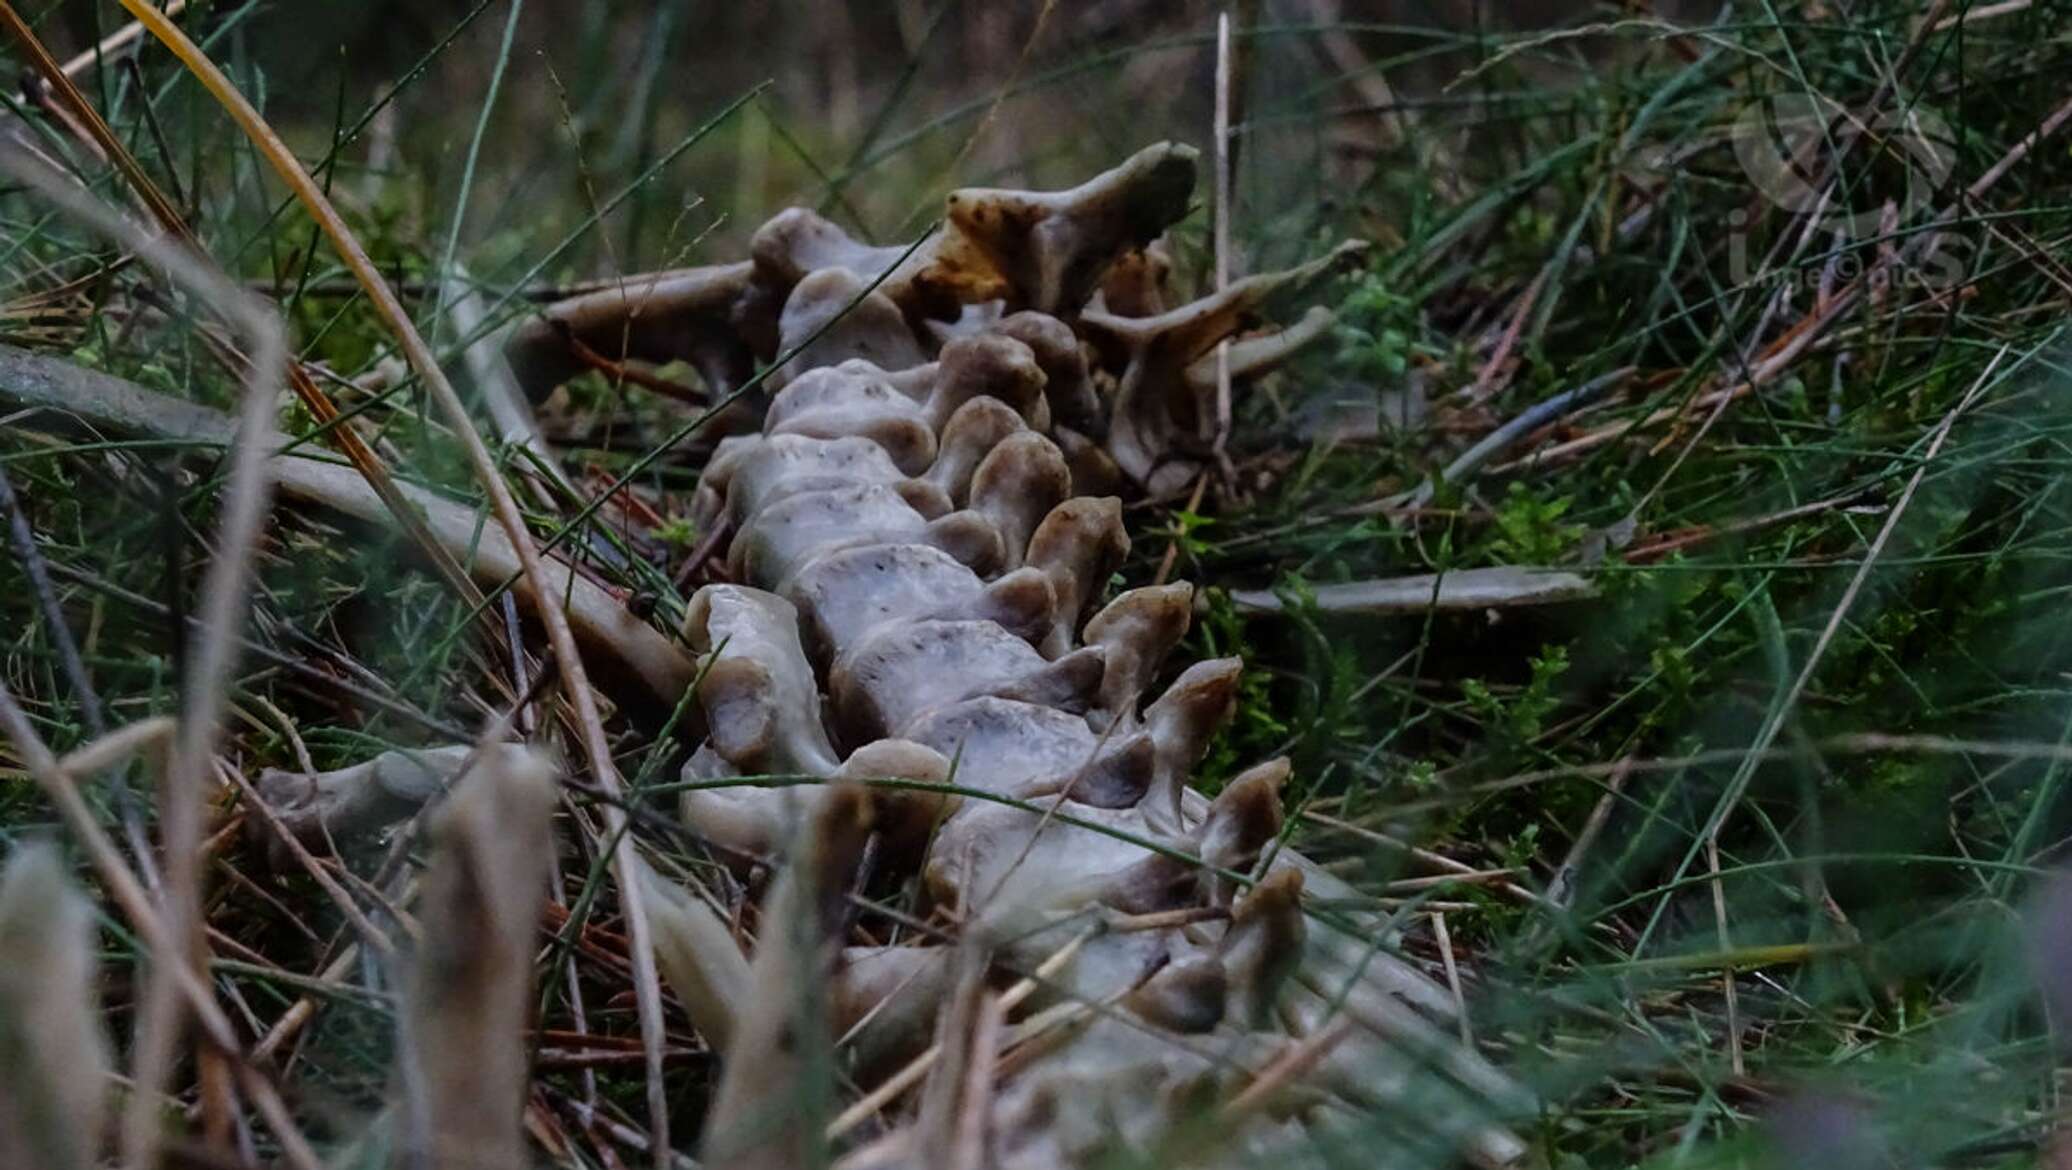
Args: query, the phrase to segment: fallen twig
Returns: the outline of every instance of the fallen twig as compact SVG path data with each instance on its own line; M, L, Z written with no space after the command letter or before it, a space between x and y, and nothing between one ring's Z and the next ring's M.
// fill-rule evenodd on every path
M1458 483L1479 469L1482 465L1516 441L1574 409L1587 405L1635 373L1635 367L1627 366L1607 373L1580 386L1551 396L1498 427L1458 456L1436 477L1427 477L1416 489L1387 500L1386 508L1420 508L1432 501L1440 482Z
M1499 566L1431 574L1311 586L1311 602L1324 613L1393 616L1440 611L1468 611L1566 603L1596 597L1596 586L1588 577L1569 571L1517 566ZM1280 613L1286 608L1280 595L1270 590L1232 590L1229 598L1242 613Z

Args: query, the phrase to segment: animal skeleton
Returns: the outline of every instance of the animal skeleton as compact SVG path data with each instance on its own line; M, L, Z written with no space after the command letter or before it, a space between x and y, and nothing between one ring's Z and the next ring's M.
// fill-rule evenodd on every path
M726 576L692 596L680 629L695 659L590 580L553 561L547 579L518 582L523 601L560 604L624 705L668 709L694 684L702 739L686 766L681 820L725 857L781 860L751 955L709 905L650 868L640 871L661 970L723 1066L702 1148L709 1164L791 1170L838 1136L843 1167L987 1166L1008 1170L1091 1165L1120 1145L1219 1166L1273 1156L1309 1165L1369 1107L1415 1100L1430 1143L1490 1166L1516 1162L1524 1146L1490 1118L1531 1108L1519 1088L1448 1034L1456 1003L1421 971L1387 952L1378 915L1307 913L1305 898L1357 905L1357 893L1279 842L1286 760L1259 763L1206 796L1189 779L1238 698L1238 660L1196 662L1157 689L1194 609L1185 583L1101 594L1129 546L1118 494L1185 485L1213 455L1218 344L1234 378L1257 376L1328 329L1321 309L1276 333L1242 335L1272 294L1308 283L1350 250L1168 306L1157 238L1187 211L1194 152L1159 144L1071 191L957 191L942 230L912 249L867 247L810 211L781 213L755 234L749 262L628 278L554 305L512 335L507 351L522 386L542 396L594 358L691 363L724 411L693 505L698 524L726 532ZM268 773L258 787L291 832L318 841L380 829L430 800L467 758L494 775L535 774L541 765L519 748L388 753L337 774ZM447 814L449 850L479 876L441 911L519 961L511 908L460 895L497 873L523 873L526 854L488 841L482 795ZM879 871L916 876L932 930L895 945L847 946L848 896L867 853ZM513 549L455 505L418 493L428 528L485 582L514 576ZM383 506L347 469L284 456L273 467L281 493L375 520ZM823 1129L789 1116L837 1039L860 1084L885 1084ZM507 1090L511 1052L488 1073L449 1063L421 1069L427 1108L480 1085ZM403 1111L417 1141L453 1141L441 1118ZM428 980L412 1005L417 1017L455 993ZM532 833L545 808L534 790L522 820ZM504 978L498 1002L524 1000Z
M727 1061L706 1137L708 1154L730 1166L801 1167L820 1137L786 1117L813 1045L843 1035L872 1067L938 1053L914 1103L844 1161L850 1167L950 1165L960 1149L997 1168L1087 1165L1116 1142L1151 1149L1341 1013L1358 1023L1302 1080L1200 1162L1237 1161L1289 1143L1288 1127L1373 1100L1378 1069L1415 1070L1515 1106L1518 1092L1426 1021L1452 1005L1422 974L1363 939L1306 922L1303 892L1353 893L1277 842L1286 760L1261 763L1208 799L1186 783L1236 699L1240 662L1227 658L1187 667L1153 700L1150 692L1193 612L1189 585L1139 587L1097 604L1128 543L1116 490L1164 491L1195 476L1215 434L1215 347L1236 337L1273 293L1311 281L1346 251L1179 306L1166 306L1154 240L1185 212L1195 173L1192 150L1159 144L1075 189L1053 193L965 189L950 196L943 230L912 250L862 245L813 212L788 210L756 232L749 263L634 278L560 304L515 334L509 352L524 384L540 394L576 370L571 341L620 359L691 362L717 399L747 385L757 362L778 363L710 457L697 491L697 523L728 526L727 583L699 589L681 626L703 669L697 687L707 735L685 769L684 824L735 856L791 855L753 960L694 972L692 955L732 946L704 903L664 891L665 972ZM942 918L960 924L963 945L843 947L842 893L874 828L886 863L911 867ZM986 971L1032 972L1064 953L998 1052L999 1030L980 1027ZM1235 340L1227 364L1239 379L1268 370L1330 325L1316 309L1288 330ZM1503 1164L1520 1148L1498 1128L1463 1119L1453 1140L1474 1158ZM960 1095L977 1067L999 1078L980 1111ZM791 774L826 779L820 787L768 787L730 780ZM827 988L817 1012L798 1005Z

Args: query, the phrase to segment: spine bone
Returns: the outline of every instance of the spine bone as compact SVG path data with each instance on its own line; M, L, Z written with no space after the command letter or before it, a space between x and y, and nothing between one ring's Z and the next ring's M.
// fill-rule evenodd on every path
M1153 1149L1204 1103L1230 1099L1300 1036L1326 1023L1326 997L1353 978L1367 1019L1324 1058L1303 1093L1247 1120L1230 1156L1266 1151L1331 1101L1363 1101L1388 1029L1437 1036L1405 1004L1445 1008L1422 974L1303 921L1301 892L1350 893L1291 853L1252 874L1279 834L1286 760L1262 762L1207 800L1186 785L1236 695L1237 661L1196 663L1154 698L1150 691L1191 620L1191 586L1149 587L1098 602L1129 544L1111 485L1160 491L1196 474L1214 412L1203 357L1242 330L1269 295L1319 276L1332 259L1239 281L1221 294L1167 310L1142 286L1144 263L1125 264L1116 300L1153 313L1129 317L1102 303L1101 283L1185 210L1193 153L1162 145L1070 192L957 192L943 234L911 255L859 245L810 212L786 212L757 234L753 272L726 311L776 307L774 353L796 354L776 372L758 431L727 438L699 484L704 520L732 525L727 583L704 586L691 601L684 634L707 659L699 694L709 736L686 770L692 781L793 772L840 782L826 787L696 787L681 802L686 824L731 851L764 856L805 841L785 889L844 887L829 858L864 856L863 842L828 839L875 823L887 864L912 867L935 915L1006 971L1030 972L1092 924L1097 929L1031 1004L1092 1008L1002 1055L971 1052L975 1013L966 987L932 1029L917 1026L907 982L943 989L952 967L946 948L859 949L845 959L804 954L828 939L833 909L819 906L810 938L766 917L750 1002L736 1025L708 1133L734 1156L776 1168L811 1164L810 1134L739 1138L746 1114L767 1114L836 1018L860 1020L857 1048L883 1063L932 1040L954 1068L997 1075L982 1118L960 1121L960 1143L983 1142L985 1164L1004 1168L1088 1165L1118 1140ZM941 1095L923 1091L907 1122L851 1156L853 1165L921 1165L942 1143ZM855 780L937 780L947 775L963 799L923 803L876 788L874 818L838 813L830 801L856 802ZM1291 330L1242 342L1233 366L1254 375L1326 330L1315 312ZM1459 1141L1485 1161L1509 1161L1517 1144L1489 1125L1462 1124ZM1449 1050L1456 1076L1479 1088L1504 1084L1471 1053ZM1174 925L1099 931L1151 914ZM798 1010L817 994L839 1009Z

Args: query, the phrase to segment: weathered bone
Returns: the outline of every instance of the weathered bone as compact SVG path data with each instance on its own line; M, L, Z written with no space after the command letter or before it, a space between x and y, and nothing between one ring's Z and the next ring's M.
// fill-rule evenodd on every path
M969 400L955 412L943 428L934 463L926 473L928 480L954 500L968 500L973 478L979 466L993 450L1013 436L1025 432L1027 428L1020 414L1007 404L986 397Z
M1164 312L1169 305L1169 286L1172 264L1170 254L1162 239L1120 257L1102 280L1100 289L1090 306L1123 317L1152 317Z
M1233 912L1231 925L1217 945L1217 957L1229 975L1244 1025L1256 1029L1271 1028L1278 997L1299 966L1307 929L1300 904L1304 884L1299 869L1279 869L1238 900Z
M1042 648L1047 655L1061 654L1071 645L1083 614L1130 547L1122 522L1120 501L1112 497L1081 497L1066 500L1048 514L1031 537L1025 562L1048 573L1057 600L1053 625Z
M1175 1055L1159 1036L1206 1036L1256 1069L1287 1043L1281 1018L1301 1018L1290 980L1339 951L1305 928L1299 901L1310 866L1286 855L1254 890L1243 879L1278 835L1285 760L1250 769L1208 802L1185 785L1238 694L1235 659L1193 665L1147 706L1148 691L1191 620L1192 589L1179 584L1129 592L1087 618L1128 546L1118 500L1083 494L1088 481L1125 475L1141 486L1203 449L1215 391L1214 346L1237 335L1269 295L1318 276L1334 259L1244 281L1197 304L1164 310L1159 262L1135 251L1153 234L1088 211L1172 162L1162 154L1062 197L959 193L948 232L887 272L899 254L857 244L810 215L784 216L757 238L763 280L792 285L785 344L821 331L788 370L758 439L738 440L713 461L700 492L737 525L728 563L743 586L708 587L692 605L695 619L721 595L774 590L740 651L692 631L722 685L700 695L712 737L687 774L713 778L786 764L823 776L845 744L858 747L842 774L869 780L857 761L903 736L961 788L1004 798L929 805L939 822L915 850L928 894L1024 970L1064 943L1072 916L1226 908L1228 925L1131 931L1088 940L1045 997L1108 1003L1135 1023L1104 1019L1062 1031L1020 1057L987 1117L956 1133L989 1132L994 1166L1083 1164L1118 1135L1073 1132L1104 1084L1129 1084L1136 1102L1121 1134L1151 1143L1181 1121L1184 1106L1231 1092L1231 1068L1198 1054ZM884 1021L871 1058L918 1047L930 1014L902 986L945 995L952 966L941 948L905 947L859 952L834 1001L842 1029L877 1012ZM734 820L685 803L692 826L732 844L750 835L766 848L828 809L801 795L780 819L767 789L704 789ZM1282 333L1236 338L1223 362L1236 378L1257 375L1323 333L1329 316L1314 314ZM865 1162L890 1165L945 1146L940 1069L906 1134L873 1144ZM1050 315L965 308L989 300L1068 312L1082 304L1119 254L1139 257L1106 285L1107 309L1080 314L1081 331ZM1401 1005L1357 976L1348 994L1376 1029L1405 1036ZM936 1024L947 1062L978 1061L965 1009ZM1082 335L1118 383L1106 428L1085 403L1094 384ZM1425 1010L1437 988L1398 959L1365 957ZM802 1166L810 1151L797 1136L758 1145L770 1166ZM729 1079L768 1093L782 1060L741 1052L755 1066ZM1300 1101L1356 1100L1350 1063ZM1273 1121L1249 1125L1243 1149L1273 1139ZM799 947L782 923L758 947ZM808 746L792 761L769 746L795 740ZM721 1098L746 1110L753 1094L739 1088ZM753 807L756 832L740 833L740 810ZM855 439L882 456L831 445Z
M575 356L571 340L610 360L634 359L658 365L680 360L694 365L716 398L742 385L753 372L753 356L770 348L775 319L767 292L754 282L754 264L683 269L630 277L548 306L539 317L513 330L505 351L526 392L536 400L589 366Z
M1043 312L1026 311L1008 315L990 326L991 331L1026 344L1045 377L1045 396L1054 422L1091 434L1104 432L1105 422L1093 383L1084 345L1065 323Z
M1137 734L1103 744L1084 719L1055 708L989 695L935 708L906 726L904 734L956 760L960 779L967 785L1000 795L1023 798L1067 791L1080 802L1110 808L1127 808L1141 801L1153 780L1155 743L1149 735Z
M1136 482L1161 490L1153 478L1167 458L1201 452L1214 436L1216 385L1212 354L1218 343L1233 336L1269 298L1312 281L1364 250L1364 245L1348 241L1326 257L1287 271L1247 277L1204 299L1151 317L1128 317L1093 310L1082 315L1080 325L1110 364L1122 369L1112 410L1107 446L1120 468ZM1259 373L1325 333L1322 321L1313 318L1279 336L1251 341L1246 349L1232 354L1232 377ZM1175 478L1182 484L1191 468Z
M796 354L768 380L774 388L781 388L796 372L832 367L848 359L862 360L887 369L901 369L920 364L926 357L892 299L872 289L866 279L844 268L822 268L799 280L786 301L780 321L779 335L782 352Z
M909 479L892 462L884 446L861 437L815 438L794 433L765 436L737 436L722 446L702 481L724 500L729 520L743 527L765 506L800 492L864 484L879 484L893 488L918 512L930 520L950 510L948 499L928 481Z
M889 1072L888 1063L909 1058L929 1046L940 1007L950 985L954 948L939 946L866 946L845 949L833 990L833 1029L856 1070L865 1074Z
M932 708L963 699L987 695L1018 699L1066 711L1083 712L1090 708L1104 671L1104 651L1088 647L1048 663L1025 641L991 621L922 621L885 628L836 662L829 683L840 726L857 742L901 732L918 716Z
M818 685L800 642L797 612L784 598L759 590L735 586L708 586L694 596L683 623L688 642L710 658L699 684L699 697L710 721L713 748L729 763L745 771L823 776L834 773L840 762L822 727Z
M926 619L981 619L993 622L1034 644L1048 632L1056 602L1049 577L1037 569L1020 569L987 583L960 562L931 546L914 544L856 546L818 556L792 576L783 593L798 608L810 648L823 663L859 645L870 632L889 623Z
M764 422L767 435L799 435L816 438L862 437L884 449L903 472L914 475L934 462L937 436L924 407L875 374L877 368L860 363L855 366L826 366L808 370L775 396Z
M989 270L999 282L992 290L966 287L962 303L1000 299L1017 308L1029 308L1053 315L1072 313L1085 304L1109 268L1122 253L1146 246L1183 215L1194 184L1195 150L1168 143L1148 147L1114 169L1065 192L1045 193L972 188L950 194L947 206L949 226L934 265L971 274Z
M283 827L305 844L314 847L347 843L408 817L450 786L469 759L476 759L476 767L498 774L517 766L528 750L516 744L490 744L478 749L471 745L390 750L362 763L327 772L306 773L270 768L262 772L255 785ZM255 820L254 832L271 832Z
M1134 589L1115 598L1086 624L1084 637L1089 646L1102 647L1106 665L1097 708L1106 719L1132 719L1141 696L1166 657L1184 635L1190 625L1194 590L1188 583Z
M1166 142L1146 148L1120 166L1068 191L1047 193L986 189L964 189L949 195L945 228L900 263L904 249L861 245L824 218L798 209L781 214L759 231L752 246L758 272L768 284L788 288L811 273L832 269L846 272L866 283L884 275L878 291L914 319L955 320L964 306L999 300L1017 309L1033 309L1054 315L1079 309L1117 257L1144 247L1184 214L1193 185L1195 150Z
M1145 713L1145 720L1156 747L1156 768L1146 804L1148 814L1165 832L1179 831L1186 778L1206 751L1213 735L1233 713L1242 663L1236 658L1201 661L1185 670Z

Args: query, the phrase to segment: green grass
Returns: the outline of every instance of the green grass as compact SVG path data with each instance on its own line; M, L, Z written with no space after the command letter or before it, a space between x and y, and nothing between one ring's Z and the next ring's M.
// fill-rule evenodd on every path
M1589 9L1548 30L1324 26L1267 14L1253 30L1236 220L1246 269L1312 256L1341 235L1374 241L1370 267L1336 287L1338 337L1241 405L1235 476L1192 514L1170 502L1133 511L1135 585L1178 543L1177 578L1284 591L1287 617L1244 617L1217 596L1183 657L1241 652L1252 665L1242 712L1209 761L1210 780L1278 751L1295 757L1293 840L1375 894L1432 868L1372 838L1381 832L1510 880L1420 888L1405 905L1406 951L1440 969L1428 906L1442 904L1482 1045L1548 1102L1525 1126L1554 1167L1785 1164L2036 1165L2058 1117L2051 1027L2028 955L2065 928L2031 909L2071 827L2072 629L2059 615L2072 588L2071 408L2063 321L2072 289L2072 134L2046 139L1973 202L1957 199L2061 102L2072 6L2054 1L1916 36L1920 3L1736 4L1689 26ZM689 4L615 17L527 11L506 39L504 5L458 9L380 71L298 41L289 9L218 4L188 22L293 134L389 272L423 283L457 258L508 316L536 289L605 272L733 258L751 227L788 201L820 206L881 241L908 239L952 182L1065 182L1154 137L1206 138L1206 14L1091 32L1064 20L1030 48L966 60L924 21L910 49L859 54L869 99L840 135L789 58L718 44ZM254 639L310 671L247 655L227 750L250 771L294 760L293 731L321 767L477 724L493 698L463 605L411 565L395 535L297 516L267 546ZM24 500L110 722L172 711L181 663L177 624L207 553L218 452L52 438L0 425L0 458ZM159 181L196 202L198 233L218 259L280 300L298 345L349 378L386 356L385 339L320 242L189 80L153 50L137 70L101 69L86 87ZM0 334L207 403L235 393L184 313L136 314L154 280L16 193L0 200ZM1837 239L1764 198L1733 149L1739 118L1808 95L1868 110L1880 131L1927 111L1949 128L1947 176L1883 132L1854 143L1835 171L1837 200L1873 224ZM215 874L211 925L287 973L248 963L217 973L264 1020L286 1009L339 927L306 877L266 874L237 846L226 856L270 897ZM1322 613L1305 602L1314 584L1508 564L1587 568L1601 596L1555 609L1384 619ZM391 1022L381 999L327 1001L290 1068L314 1137L348 1141L381 1098ZM560 407L570 470L592 488L643 464L687 416L647 395L589 382ZM83 714L11 555L0 567L0 668L60 749L86 738ZM1740 378L1832 289L1921 238L1940 207L1945 253L1836 317L1747 397L1648 422ZM345 390L411 477L457 490L466 480L448 437L408 382L380 397ZM1633 372L1410 513L1383 507L1534 404L1630 367ZM633 1034L623 975L580 948L545 986L550 1026L567 1028L578 989L591 1032ZM696 467L665 453L632 481L666 523L645 532L599 510L575 536L649 557L688 538L668 524ZM1406 394L1427 406L1419 422L1332 444L1310 437L1327 402L1396 410ZM1347 36L1404 104L1403 118L1355 115L1362 80L1319 52L1326 36ZM51 831L53 818L15 771L0 771L0 843ZM611 931L609 883L571 857L566 896ZM683 1126L694 1124L711 1067L685 1060L669 1081ZM1206 211L1174 233L1182 280L1207 271ZM640 1116L637 1066L596 1069L605 1102ZM615 745L630 776L668 749L624 719ZM370 170L367 149L384 100L399 113L394 155ZM1175 62L1179 98L1149 104L1140 71ZM1601 445L1537 465L1501 465L1599 430ZM34 296L81 281L61 312L32 314ZM460 340L423 297L419 321L444 346ZM127 967L117 966L110 1001L126 1021ZM581 1096L580 1073L552 1072L554 1093ZM652 592L654 570L600 569ZM1367 135L1358 160L1340 157L1336 134ZM385 706L320 681L328 676L380 692ZM1931 460L1933 435L1983 377ZM677 81L708 50L713 77ZM551 535L577 511L537 517Z

